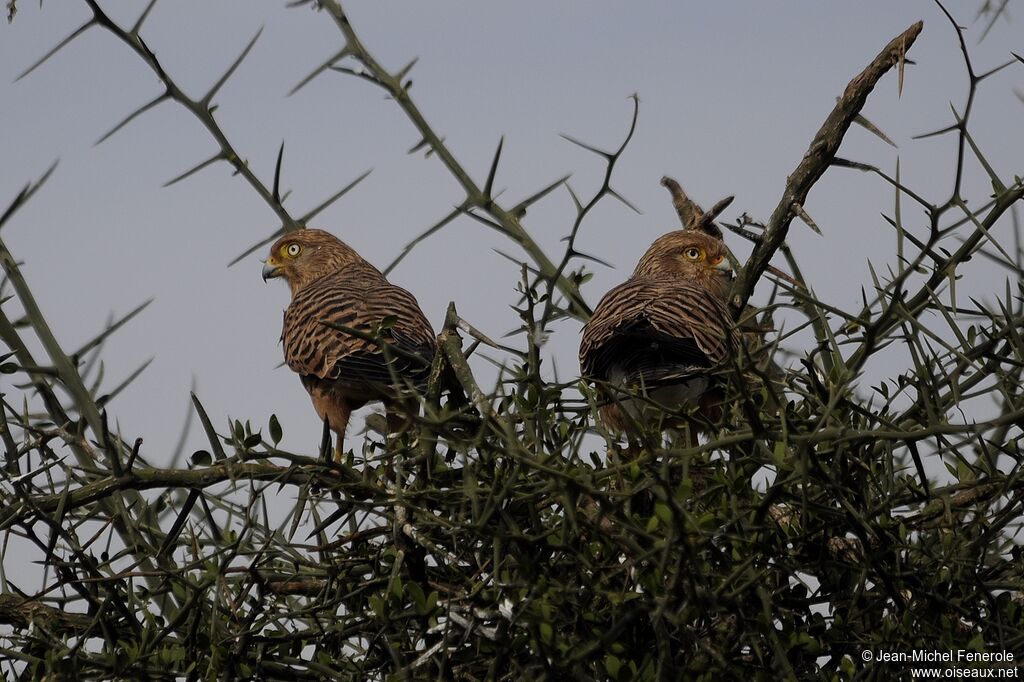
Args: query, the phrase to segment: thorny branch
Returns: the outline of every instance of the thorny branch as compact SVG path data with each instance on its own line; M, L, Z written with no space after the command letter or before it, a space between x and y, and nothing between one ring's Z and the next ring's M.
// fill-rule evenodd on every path
M731 302L735 315L740 313L753 292L754 287L775 253L785 240L791 222L797 215L797 209L804 204L812 187L828 168L836 154L848 129L855 121L877 81L894 66L903 63L906 54L923 28L923 22L917 22L900 35L893 39L865 69L849 83L843 95L816 134L802 160L788 179L780 202L769 218L764 232L737 278L731 292Z
M243 156L237 152L216 120L214 98L249 54L261 34L257 32L237 58L201 98L195 99L186 94L166 70L142 37L140 32L157 0L150 0L133 26L128 29L119 26L101 7L96 0L84 0L91 10L93 16L18 76L19 80L30 74L91 27L99 26L110 32L140 57L143 61L164 84L164 91L130 114L101 137L96 144L102 143L142 114L166 101L175 101L192 114L207 130L216 143L219 151L169 181L164 186L177 183L215 163L226 160L236 173L242 176L279 218L281 226L278 230L255 244L231 261L236 263L286 232L306 227L308 222L364 179L370 172L365 172L319 205L299 217L293 217L285 207L280 188L280 175L284 144L280 147L272 189L268 188L257 176Z
M301 82L299 88L330 67L359 76L385 90L402 109L423 138L422 145L430 147L464 190L466 196L460 210L473 216L476 209L490 217L488 224L518 244L534 262L541 276L553 282L569 302L568 309L573 316L586 317L591 311L584 301L577 284L561 273L562 268L555 264L522 226L521 221L529 207L563 182L564 178L557 181L511 208L501 205L492 194L493 183L501 152L500 145L492 163L486 184L482 188L455 158L442 139L428 123L409 92L410 83L405 79L416 60L400 71L393 74L386 70L372 55L360 39L340 3L333 0L320 0L319 6L329 13L345 39L345 47ZM358 71L334 66L347 56L356 59L364 69ZM429 232L435 231L449 222L447 217Z

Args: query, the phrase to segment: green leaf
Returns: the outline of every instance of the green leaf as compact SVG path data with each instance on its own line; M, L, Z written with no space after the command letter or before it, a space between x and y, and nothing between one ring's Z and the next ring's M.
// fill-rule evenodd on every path
M604 663L605 670L612 679L618 679L618 675L621 667L621 661L615 656L609 653L605 656Z
M772 457L773 461L778 468L784 468L786 459L786 444L782 440L775 443L772 453Z
M424 613L426 605L426 599L422 589L416 582L409 582L406 587L406 589L418 613Z
M193 466L211 466L213 459L211 453L206 450L201 449L194 452L191 457L190 460Z
M275 446L282 440L283 434L282 428L275 413L271 414L269 421L269 431L272 441Z
M384 600L378 595L371 595L368 600L372 611L379 618L384 618Z
M659 502L655 504L654 510L655 514L666 527L671 527L672 521L672 509L665 503Z

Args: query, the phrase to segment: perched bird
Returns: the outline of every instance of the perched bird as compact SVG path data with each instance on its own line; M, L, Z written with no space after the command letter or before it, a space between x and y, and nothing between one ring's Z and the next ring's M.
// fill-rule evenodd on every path
M635 434L639 425L658 424L664 413L695 405L706 412L705 417L714 421L722 395L715 372L738 350L739 340L726 300L732 272L723 240L692 228L667 233L656 240L640 260L630 279L606 293L583 329L579 356L583 377L597 382L604 404L598 409L602 421L614 431ZM666 428L682 425L670 419L662 425ZM691 439L695 439L697 429L691 428Z
M336 435L335 458L343 454L343 440L351 412L371 401L383 401L388 411L388 429L395 432L418 406L405 389L412 387L423 390L435 350L435 334L411 292L388 282L384 275L349 246L326 231L305 229L286 234L273 245L262 271L264 280L279 277L287 279L293 299L284 313L282 336L286 364L299 375L321 419L326 420ZM336 327L348 327L353 333Z

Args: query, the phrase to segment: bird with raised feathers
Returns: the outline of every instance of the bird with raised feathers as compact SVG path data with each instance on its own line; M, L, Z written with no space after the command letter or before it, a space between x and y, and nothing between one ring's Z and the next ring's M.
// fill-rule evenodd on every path
M583 329L579 355L583 378L596 382L602 402L598 414L612 431L634 435L645 426L679 427L683 424L693 425L691 419L670 416L693 406L703 410L711 421L723 396L718 375L741 345L725 298L733 276L727 249L721 238L693 229L672 231L658 238L643 255L630 278L604 295ZM699 427L689 429L693 440Z
M286 234L273 245L263 268L263 280L281 277L289 283L292 299L284 314L281 339L286 364L300 376L318 414L336 435L335 459L342 457L345 431L352 411L372 401L382 401L387 409L389 432L399 430L419 406L409 389L424 390L435 349L435 334L412 293L387 281L384 275L343 241L320 229L303 229Z

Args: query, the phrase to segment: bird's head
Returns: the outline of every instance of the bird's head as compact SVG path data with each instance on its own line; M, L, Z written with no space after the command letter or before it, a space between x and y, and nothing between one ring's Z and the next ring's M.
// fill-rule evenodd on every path
M283 236L272 246L268 257L264 263L262 274L264 280L280 277L286 278L293 294L308 284L326 275L352 265L365 262L352 248L331 234L322 230L309 228L291 232Z
M728 251L723 241L705 233L693 230L678 230L663 235L653 242L640 260L634 272L634 276L652 275L667 276L676 276L707 285L724 295L733 277L733 271L727 255Z

